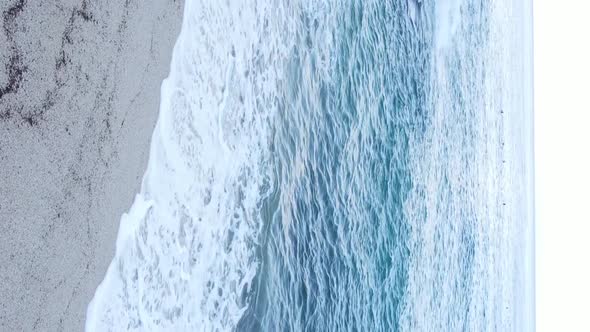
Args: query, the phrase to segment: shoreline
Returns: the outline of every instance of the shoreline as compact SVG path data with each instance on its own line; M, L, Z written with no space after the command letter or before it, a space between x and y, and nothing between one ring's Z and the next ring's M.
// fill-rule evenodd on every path
M128 210L140 186L148 161L151 137L156 121L160 104L160 85L169 72L172 50L182 23L183 1L159 0L149 4L135 1L126 4L113 1L101 3L34 4L14 0L0 5L4 22L0 37L0 56L3 65L0 71L0 136L0 249L4 254L0 260L0 330L84 330L87 306L113 258L121 215Z

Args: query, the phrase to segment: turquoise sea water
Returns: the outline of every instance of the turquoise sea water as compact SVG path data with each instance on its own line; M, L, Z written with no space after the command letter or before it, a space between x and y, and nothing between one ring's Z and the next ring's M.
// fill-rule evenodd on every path
M129 213L122 218L115 257L88 310L87 329L291 331L432 331L529 330L534 328L532 179L530 39L530 6L504 1L251 1L232 3L187 1L182 31L174 50L170 76L162 85L162 104L142 189Z

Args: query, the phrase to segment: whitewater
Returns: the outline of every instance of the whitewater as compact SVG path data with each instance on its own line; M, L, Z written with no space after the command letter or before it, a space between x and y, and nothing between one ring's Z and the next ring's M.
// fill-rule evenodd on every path
M162 83L160 113L152 137L149 161L140 192L128 212L121 217L115 255L87 310L86 331L359 331L534 330L534 245L532 129L532 46L530 2L458 0L326 1L251 0L232 2L186 0L182 28L173 51L169 77Z

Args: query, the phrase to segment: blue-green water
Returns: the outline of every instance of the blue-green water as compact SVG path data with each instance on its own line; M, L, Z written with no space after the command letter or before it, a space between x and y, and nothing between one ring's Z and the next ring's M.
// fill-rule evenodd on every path
M527 7L507 1L348 1L245 1L239 4L187 1L182 33L175 48L170 76L163 85L161 114L153 138L150 162L139 197L121 223L116 256L89 309L88 329L177 330L304 331L387 331L526 330L532 328L531 259L532 215L530 121L527 57Z
M263 262L254 297L254 306L243 318L244 328L250 321L252 330L287 331L370 330L380 329L391 330L398 327L408 276L409 252L409 227L403 209L412 186L409 143L413 136L421 137L429 116L426 102L429 78L428 61L431 50L425 42L428 31L413 28L405 7L395 3L364 4L351 2L345 6L324 9L334 15L331 21L323 20L323 12L303 13L299 16L301 31L288 64L283 105L279 108L276 133L273 138L277 178L276 190L268 203L268 225L263 234L262 254ZM326 34L333 34L334 43L328 51L319 51ZM316 68L323 55L331 58L321 71Z

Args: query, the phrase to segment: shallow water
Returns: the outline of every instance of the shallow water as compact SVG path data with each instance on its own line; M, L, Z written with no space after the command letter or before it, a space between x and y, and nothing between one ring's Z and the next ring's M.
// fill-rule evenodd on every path
M123 216L114 259L88 310L87 330L230 330L301 331L532 330L532 217L532 192L531 97L527 26L527 10L507 1L401 1L244 1L230 6L216 1L186 2L182 31L174 50L170 76L162 85L162 103L142 189L129 213Z

